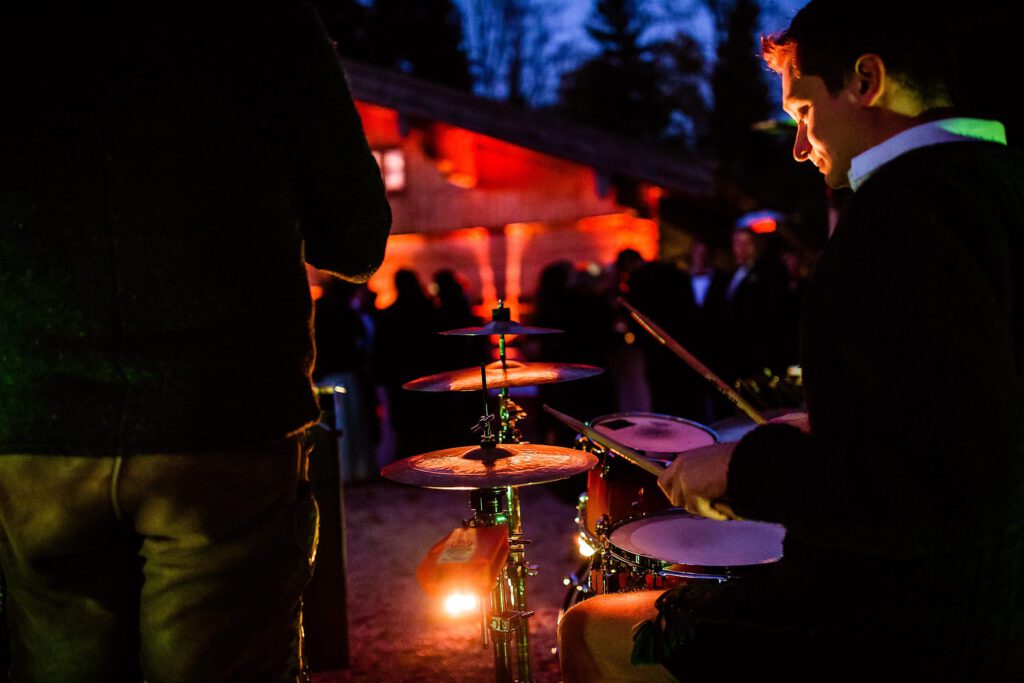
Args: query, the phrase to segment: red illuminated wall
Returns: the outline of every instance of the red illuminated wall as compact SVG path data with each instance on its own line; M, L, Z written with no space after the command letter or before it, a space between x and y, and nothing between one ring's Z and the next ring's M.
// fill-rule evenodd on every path
M442 233L393 235L389 240L385 262L368 284L378 295L378 307L387 306L394 298L393 278L396 271L402 268L418 271L425 285L439 269L450 268L463 275L470 284L470 297L486 311L494 306L497 298L505 299L515 315L520 301L531 299L543 268L556 261L566 260L581 266L592 262L608 267L622 249L634 248L647 260L657 258L658 228L655 222L620 213L586 218L571 224L520 223L507 225L500 229L471 228Z
M370 282L382 308L394 299L393 276L401 267L418 272L425 285L440 268L451 268L469 280L471 298L486 310L494 306L498 297L506 300L516 316L519 302L531 298L543 267L563 259L581 265L593 262L607 267L621 250L633 247L649 260L658 257L658 225L653 221L636 218L631 210L620 206L611 192L600 196L597 175L592 168L442 123L417 123L402 136L396 111L360 102L356 103L372 149L402 149L407 170L405 191L389 195L395 221L384 264ZM648 186L644 195L655 206L661 189Z

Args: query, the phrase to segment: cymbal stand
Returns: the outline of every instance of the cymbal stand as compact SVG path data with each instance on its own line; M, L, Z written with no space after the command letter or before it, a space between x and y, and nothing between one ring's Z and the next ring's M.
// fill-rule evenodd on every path
M496 677L497 683L526 683L532 680L529 652L528 629L528 618L534 613L518 608L519 603L525 604L525 568L522 559L525 541L519 536L512 536L512 529L519 523L516 515L508 506L509 490L515 487L498 487L473 490L469 496L474 515L468 526L489 526L508 525L510 532L510 546L509 559L491 593L491 611L483 616L485 621L483 628L485 647L489 638L493 645Z
M510 399L508 387L500 389L499 402L499 414L500 426L498 438L499 443L520 443L522 437L517 425L518 421L527 416L524 410ZM510 309L505 307L503 301L499 299L498 307L492 310L492 319L496 322L507 322L511 320ZM504 334L499 334L499 357L503 370L506 366L506 342Z
M497 683L529 683L533 680L531 668L528 618L534 614L527 609L527 577L536 574L536 568L526 563L525 548L529 541L523 535L520 503L516 486L494 488L471 491L471 505L475 514L469 525L490 525L507 524L509 532L509 556L491 596L491 613L484 618L489 620L484 629L485 644L489 633L493 641ZM497 443L520 443L521 435L516 423L525 416L525 412L509 398L508 388L501 388L499 400L499 423ZM491 418L487 404L486 370L482 366L481 370L485 411L479 425L483 431L482 446L486 440L494 444L490 426ZM493 320L510 320L510 312L500 300L497 308L493 310ZM499 357L504 368L506 358L505 334L499 336ZM513 665L512 645L515 646L515 669Z

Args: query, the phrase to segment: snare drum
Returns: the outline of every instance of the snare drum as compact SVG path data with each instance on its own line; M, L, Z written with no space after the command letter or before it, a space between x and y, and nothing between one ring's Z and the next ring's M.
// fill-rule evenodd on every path
M762 571L781 559L785 528L777 524L748 521L718 521L691 515L680 509L671 509L639 518L626 520L613 526L608 534L599 577L591 576L592 588L610 592L668 588L687 581L706 581L721 582L738 578Z
M613 523L639 515L670 508L671 503L659 488L655 477L629 462L580 436L577 440L577 445L598 457L600 464L589 472L585 502L581 502L580 517L581 532L591 539L598 538L598 523L605 516L607 523ZM619 413L596 418L590 424L595 430L640 453L654 462L667 466L679 452L716 443L719 439L713 430L699 423L673 416L649 413Z

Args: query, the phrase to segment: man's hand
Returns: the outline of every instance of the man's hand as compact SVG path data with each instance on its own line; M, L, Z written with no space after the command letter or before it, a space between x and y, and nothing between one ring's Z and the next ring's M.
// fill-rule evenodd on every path
M726 494L728 468L736 443L721 443L680 453L673 462L658 478L659 485L673 504L684 508L691 513L719 520L736 518L735 514L724 505L714 504Z

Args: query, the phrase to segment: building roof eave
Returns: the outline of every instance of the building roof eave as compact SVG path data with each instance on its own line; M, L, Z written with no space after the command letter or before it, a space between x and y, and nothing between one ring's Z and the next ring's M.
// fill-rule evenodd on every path
M342 60L354 99L393 109L407 116L436 120L546 154L586 165L607 176L625 176L689 195L706 196L713 192L713 172L709 163L677 158L633 140L591 127L574 123L549 113L533 111L491 100L365 63Z

